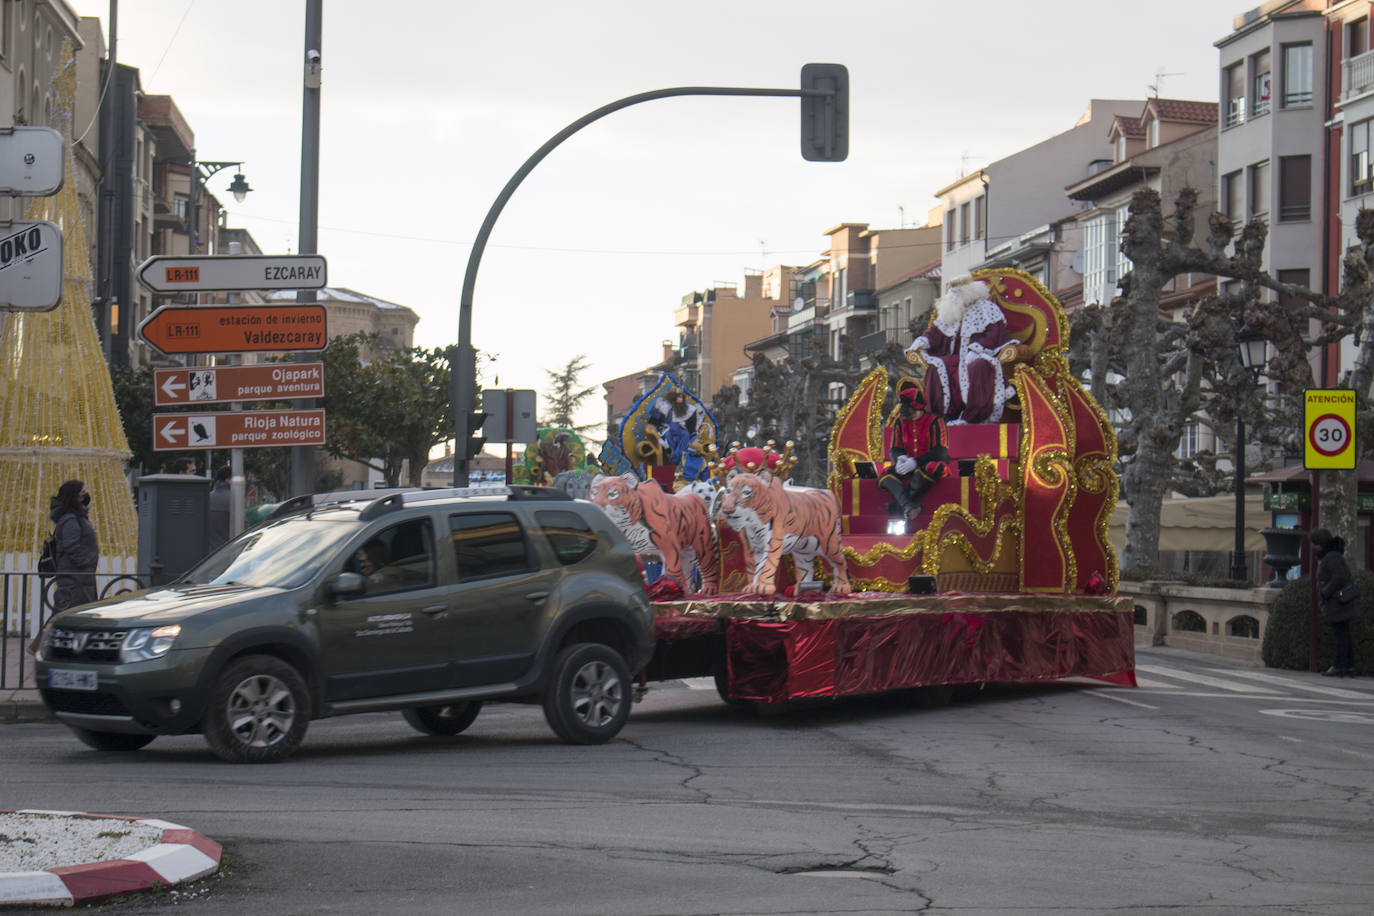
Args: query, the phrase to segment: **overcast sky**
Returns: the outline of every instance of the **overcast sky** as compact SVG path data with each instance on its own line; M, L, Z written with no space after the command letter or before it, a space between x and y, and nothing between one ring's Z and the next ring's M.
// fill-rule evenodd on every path
M472 343L497 359L485 369L483 384L546 391L547 373L581 352L593 363L583 382L595 383L643 369L660 359L660 341L677 338L672 315L684 292L741 281L745 271L779 263L804 264L821 254L825 230L846 220L883 228L924 224L936 190L965 173L1072 127L1092 98L1145 98L1160 71L1163 97L1217 100L1218 41L1248 4L1226 0L1153 0L1149 3L985 0L978 4L897 0L698 0L694 3L417 0L390 5L362 0L328 0L324 5L319 251L327 257L331 284L403 304L420 314L416 344L439 347L456 342L459 290L473 237L500 189L531 153L563 127L611 101L648 90L689 85L795 88L806 61L845 63L851 79L850 155L845 163L811 163L800 159L796 99L688 98L653 101L609 116L570 138L525 180L497 223L477 277ZM144 92L172 95L193 130L201 160L241 160L254 192L240 205L225 191L233 170L215 176L210 188L267 254L296 251L298 240L304 2L300 0L121 0L117 59L140 70ZM108 0L69 0L81 15L99 15L108 34ZM585 418L605 417L599 402Z

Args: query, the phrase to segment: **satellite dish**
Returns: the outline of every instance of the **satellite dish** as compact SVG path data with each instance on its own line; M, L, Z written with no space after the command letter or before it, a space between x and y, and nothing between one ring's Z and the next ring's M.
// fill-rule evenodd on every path
M1074 253L1071 264L1071 269L1077 274L1082 275L1083 271L1084 253L1080 250Z
M798 296L794 301L793 305L793 309L798 311L804 308L805 302L802 296Z

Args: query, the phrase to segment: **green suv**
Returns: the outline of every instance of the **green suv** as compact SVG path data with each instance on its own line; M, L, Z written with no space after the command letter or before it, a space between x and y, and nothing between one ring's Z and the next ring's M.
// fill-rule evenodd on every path
M395 709L424 734L454 735L469 727L486 700L540 702L551 730L568 743L602 743L614 737L626 722L633 698L631 675L648 661L653 647L652 615L635 557L626 539L598 507L547 488L514 487L395 492L379 498L362 492L315 497L233 539L170 586L130 594L56 614L41 631L36 672L44 702L86 744L101 750L137 750L159 735L201 732L216 755L233 762L275 762L297 749L312 718Z

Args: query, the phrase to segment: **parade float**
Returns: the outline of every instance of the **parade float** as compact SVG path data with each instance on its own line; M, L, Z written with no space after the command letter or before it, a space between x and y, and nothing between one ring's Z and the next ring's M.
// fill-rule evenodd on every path
M981 271L942 297L930 327L907 352L912 371L897 380L878 367L858 384L831 431L826 489L786 486L791 450L768 445L714 451L714 423L703 406L690 439L674 432L675 450L656 416L696 401L666 377L631 410L620 430L621 465L602 456L606 473L589 493L628 535L639 553L663 559L664 577L649 586L655 601L658 649L645 674L651 680L714 674L723 697L769 703L968 683L1042 681L1081 676L1134 685L1133 605L1115 593L1119 572L1107 531L1118 494L1115 439L1107 417L1067 368L1068 325L1058 301L1032 277L1018 270ZM893 450L917 428L939 447L900 475ZM893 475L921 482L919 505L892 487ZM684 470L683 456L701 458Z

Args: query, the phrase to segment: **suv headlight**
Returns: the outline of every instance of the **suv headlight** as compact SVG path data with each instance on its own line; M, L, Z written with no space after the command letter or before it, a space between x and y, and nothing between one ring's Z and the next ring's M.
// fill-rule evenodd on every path
M169 625L155 628L137 628L129 631L120 649L119 657L120 663L152 659L164 655L172 646L181 631L180 625Z

